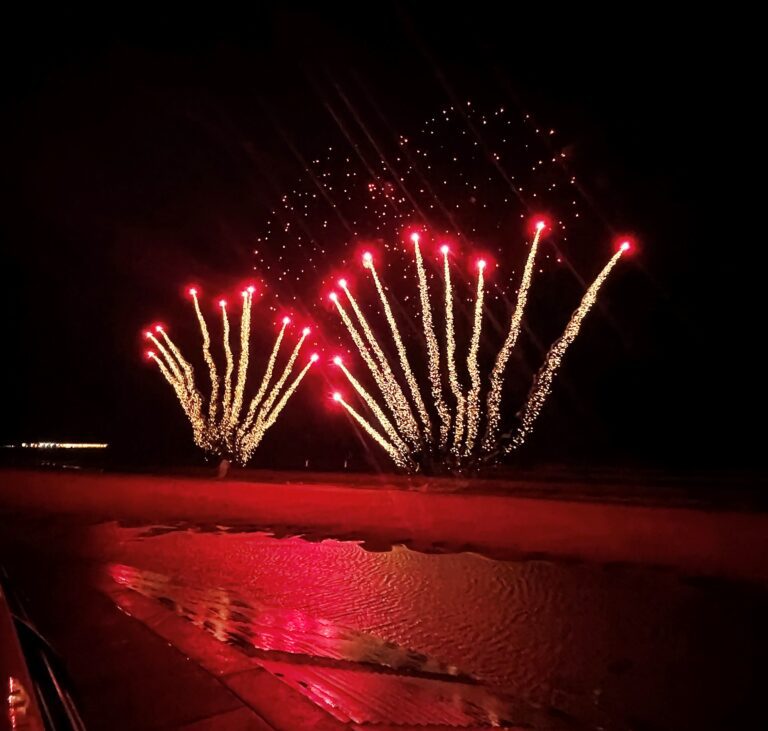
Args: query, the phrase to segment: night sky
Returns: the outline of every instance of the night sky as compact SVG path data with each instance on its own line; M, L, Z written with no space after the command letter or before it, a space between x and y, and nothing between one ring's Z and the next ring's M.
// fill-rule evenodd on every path
M58 14L9 18L4 39L3 216L6 398L0 440L108 440L116 465L198 462L185 421L169 389L143 358L141 330L152 321L167 322L190 353L200 349L184 288L194 281L213 297L252 279L266 286L258 327L270 332L285 310L318 328L317 347L328 357L342 342L340 325L321 299L330 278L353 270L358 239L381 240L395 290L414 299L413 279L402 279L398 245L376 214L391 207L367 187L392 181L385 171L365 172L374 142L389 160L403 153L401 138L438 160L428 175L441 201L454 206L467 238L456 237L465 255L483 250L497 265L489 308L503 320L523 262L527 215L542 210L567 224L552 235L530 303L525 337L512 364L510 414L515 413L548 344L560 333L583 289L608 258L617 234L632 234L638 250L612 277L572 350L522 461L700 468L758 466L765 401L761 370L753 352L764 326L757 322L759 210L747 205L753 138L748 107L753 81L747 44L729 51L736 38L723 18L670 18L643 6L623 7L612 17L526 15L476 2L454 11L428 4L381 4L365 9L285 4L243 16ZM345 458L358 467L377 466L345 418L326 398L338 376L324 363L309 377L257 454L254 465L338 467ZM470 202L469 187L485 175L480 164L458 161L465 178L448 168L456 134L489 120L488 140L524 187L524 202L494 175ZM358 211L353 237L313 198L303 227L283 228L287 200L298 205L315 190L309 171L329 173L343 215ZM530 169L546 147L558 161L552 168ZM494 113L502 108L511 128L504 143ZM347 172L359 183L349 195L339 192ZM448 228L435 211L434 229ZM579 184L560 194L572 176Z

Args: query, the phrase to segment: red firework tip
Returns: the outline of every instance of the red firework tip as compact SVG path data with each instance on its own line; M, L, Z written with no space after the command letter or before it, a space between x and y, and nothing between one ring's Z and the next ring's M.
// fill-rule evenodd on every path
M412 232L409 237L411 241L415 244L418 244L420 239L420 234L417 232Z
M197 288L193 287L190 287L188 290L188 294L193 297L197 295L198 291Z
M164 328L162 324L156 324L154 330L159 333L164 331Z
M337 293L333 292L332 291L329 295L329 299L334 302L336 302L338 298L338 297Z
M149 350L147 351L146 351L145 355L147 359L151 359L155 357L155 355L154 351L150 350Z
M227 303L225 299L220 299L218 303L220 307L225 308Z
M302 331L303 336L306 336L310 334L311 330L311 328L309 327L304 327Z
M288 325L291 321L290 317L286 316L284 318L283 316L282 323L284 325Z
M333 359L333 363L338 366L340 366L342 363L343 362L341 357L339 356L335 356Z
M483 259L481 259L477 261L477 266L481 271L485 269L487 262Z
M372 252L365 252L362 257L363 261L363 263L367 265L372 263L373 257L371 253Z
M255 286L251 285L249 285L246 290L249 294L253 294L255 291Z
M339 285L342 289L346 289L347 285L347 283L346 279L342 278L338 280L338 287Z
M542 220L538 220L535 224L535 227L537 231L541 231L546 227L546 223Z
M440 248L440 250L443 255L447 255L450 251L450 249L448 245L447 244L443 244Z
M341 393L337 392L334 392L332 396L333 400L337 402L340 402L342 399Z
M631 241L627 240L623 240L620 244L618 249L622 252L626 252L632 249L632 245Z
M151 339L152 335L152 331L148 330L144 332L144 337L147 339Z
M319 355L317 353L313 353L310 358L310 362L314 363L315 362L319 359Z

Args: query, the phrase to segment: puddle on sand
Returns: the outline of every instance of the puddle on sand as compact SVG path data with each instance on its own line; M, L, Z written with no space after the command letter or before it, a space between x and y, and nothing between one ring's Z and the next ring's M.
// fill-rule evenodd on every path
M119 585L153 599L221 641L235 646L258 660L259 665L344 723L470 726L525 725L532 728L563 729L568 728L553 718L542 725L542 711L493 692L456 667L375 636L297 611L270 607L222 588L204 588L185 585L160 574L121 564L109 566L110 577Z
M284 527L279 537L263 532L244 532L244 526L180 525L120 527L113 523L99 527L99 550L113 561L147 569L191 587L223 586L239 600L245 598L250 606L315 619L375 640L362 655L353 656L350 641L345 651L353 661L322 657L309 647L313 664L354 662L362 668L378 645L390 643L383 658L368 663L379 670L380 683L393 683L390 667L403 663L399 676L413 679L408 691L415 693L427 669L409 663L416 655L437 663L436 681L459 685L446 668L458 669L465 698L471 687L578 720L577 728L615 728L617 723L643 730L753 728L748 719L765 713L762 702L761 670L766 651L764 620L768 599L763 587L711 578L697 578L651 567L548 560L499 561L468 553L426 553L396 546L385 552L368 551L357 541L297 537ZM253 647L250 635L239 630L226 641ZM292 628L282 642L307 641Z

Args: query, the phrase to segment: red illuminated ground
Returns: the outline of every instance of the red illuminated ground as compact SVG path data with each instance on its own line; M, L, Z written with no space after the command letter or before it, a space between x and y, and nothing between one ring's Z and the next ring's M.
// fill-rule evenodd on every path
M386 478L371 478L368 488L347 476L332 484L280 484L276 481L246 482L163 477L3 472L0 484L3 561L30 599L32 614L71 665L91 728L290 729L489 728L496 724L534 728L720 728L746 718L758 708L759 629L766 607L766 518L761 514L470 494L389 489Z

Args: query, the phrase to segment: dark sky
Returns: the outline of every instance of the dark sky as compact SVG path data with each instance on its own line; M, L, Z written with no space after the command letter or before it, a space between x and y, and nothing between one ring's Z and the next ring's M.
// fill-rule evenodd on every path
M602 303L599 324L569 356L562 388L557 389L530 446L530 458L660 466L757 466L762 449L756 422L765 412L763 378L753 352L763 327L754 325L763 306L755 304L760 222L751 220L746 175L756 134L751 128L752 62L746 37L728 17L670 16L646 5L617 6L613 14L531 15L481 2L457 7L384 3L354 11L327 3L321 10L290 3L241 16L184 11L184 15L60 13L9 17L3 39L3 247L6 389L0 440L43 439L104 440L127 462L187 459L192 453L185 423L162 383L143 363L137 331L159 312L179 313L178 292L190 274L216 282L239 276L253 265L249 241L267 214L272 174L289 176L293 159L284 135L308 156L329 125L322 102L328 86L338 81L372 97L395 129L417 124L448 100L445 84L460 95L513 104L556 126L575 151L574 166L609 229L636 233L641 249ZM346 454L362 465L364 451L351 429L305 393L294 411L269 439L270 459L286 465L308 456L331 467ZM250 161L242 150L252 149L269 170Z

